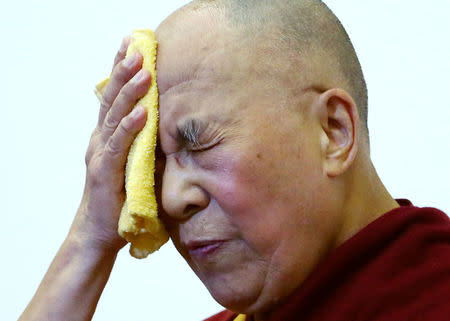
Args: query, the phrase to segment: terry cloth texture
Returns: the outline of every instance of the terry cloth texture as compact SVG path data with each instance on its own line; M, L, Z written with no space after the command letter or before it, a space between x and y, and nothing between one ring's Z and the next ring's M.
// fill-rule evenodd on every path
M168 234L158 217L157 204L154 191L155 151L157 140L158 110L158 91L156 79L156 63L157 43L152 30L144 29L133 31L126 55L128 57L137 52L141 54L143 58L142 69L147 70L151 76L151 83L147 93L135 105L142 105L147 111L147 120L145 126L136 137L130 149L127 160L125 179L126 198L121 213L118 225L118 233L130 243L130 254L137 258L144 258L161 247L169 239ZM97 97L101 100L103 92L109 81L108 77L96 86Z

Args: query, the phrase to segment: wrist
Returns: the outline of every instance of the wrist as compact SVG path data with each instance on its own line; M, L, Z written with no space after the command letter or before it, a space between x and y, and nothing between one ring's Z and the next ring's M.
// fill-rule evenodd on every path
M92 237L87 237L81 233L75 232L71 230L66 237L63 244L71 255L81 254L82 256L90 258L96 261L115 259L120 248L109 246L99 241Z
M77 213L67 236L65 242L71 245L74 249L88 251L90 255L104 258L109 257L115 257L121 248L126 245L126 241L119 236L117 230L111 231L104 231L91 221L87 216L82 213Z

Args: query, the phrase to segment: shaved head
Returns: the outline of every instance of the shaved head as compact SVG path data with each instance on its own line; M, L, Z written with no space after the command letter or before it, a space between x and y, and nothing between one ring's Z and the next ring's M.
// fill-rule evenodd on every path
M236 43L241 51L247 51L249 56L264 53L269 53L261 58L266 62L259 65L269 68L278 67L264 70L273 73L279 72L284 73L283 78L287 77L296 83L300 80L308 82L298 86L323 91L334 87L344 89L351 95L357 106L362 127L367 134L367 90L360 64L353 46L344 28L338 19L333 13L322 1L311 0L198 0L190 3L184 7L179 12L208 10L218 22L225 23L226 27L233 31ZM299 92L298 87L294 92ZM274 64L277 59L278 65Z
M176 247L216 300L229 309L251 314L269 314L298 287L325 256L363 227L377 214L396 204L388 197L371 163L368 145L366 86L356 54L347 34L337 18L320 0L196 0L174 12L155 30L159 45L157 63L160 110L159 119L159 139L161 150L166 157L161 189L162 219ZM216 240L223 242L216 252L201 256L194 244Z

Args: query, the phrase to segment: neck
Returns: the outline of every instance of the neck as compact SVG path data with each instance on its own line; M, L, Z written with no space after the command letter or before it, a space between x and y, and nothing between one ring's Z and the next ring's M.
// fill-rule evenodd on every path
M340 245L350 238L369 224L387 212L399 206L389 193L381 181L370 159L363 161L360 160L355 162L354 166L346 179L348 188L342 214L344 218L341 228L335 243L336 247Z

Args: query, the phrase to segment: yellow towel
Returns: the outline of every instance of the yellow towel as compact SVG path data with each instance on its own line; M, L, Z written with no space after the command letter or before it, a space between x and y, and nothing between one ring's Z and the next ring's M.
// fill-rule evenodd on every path
M132 35L130 44L127 51L127 57L136 52L140 53L143 57L143 68L151 73L151 85L146 95L136 103L143 106L147 109L147 122L131 146L126 165L126 177L125 181L126 197L120 216L118 231L121 236L131 243L130 254L136 258L145 258L151 253L157 250L168 241L168 235L157 215L157 206L154 189L155 151L157 140L158 106L158 90L156 80L156 57L157 43L151 30L135 30ZM110 78L108 78L97 84L95 92L101 100L101 95Z

